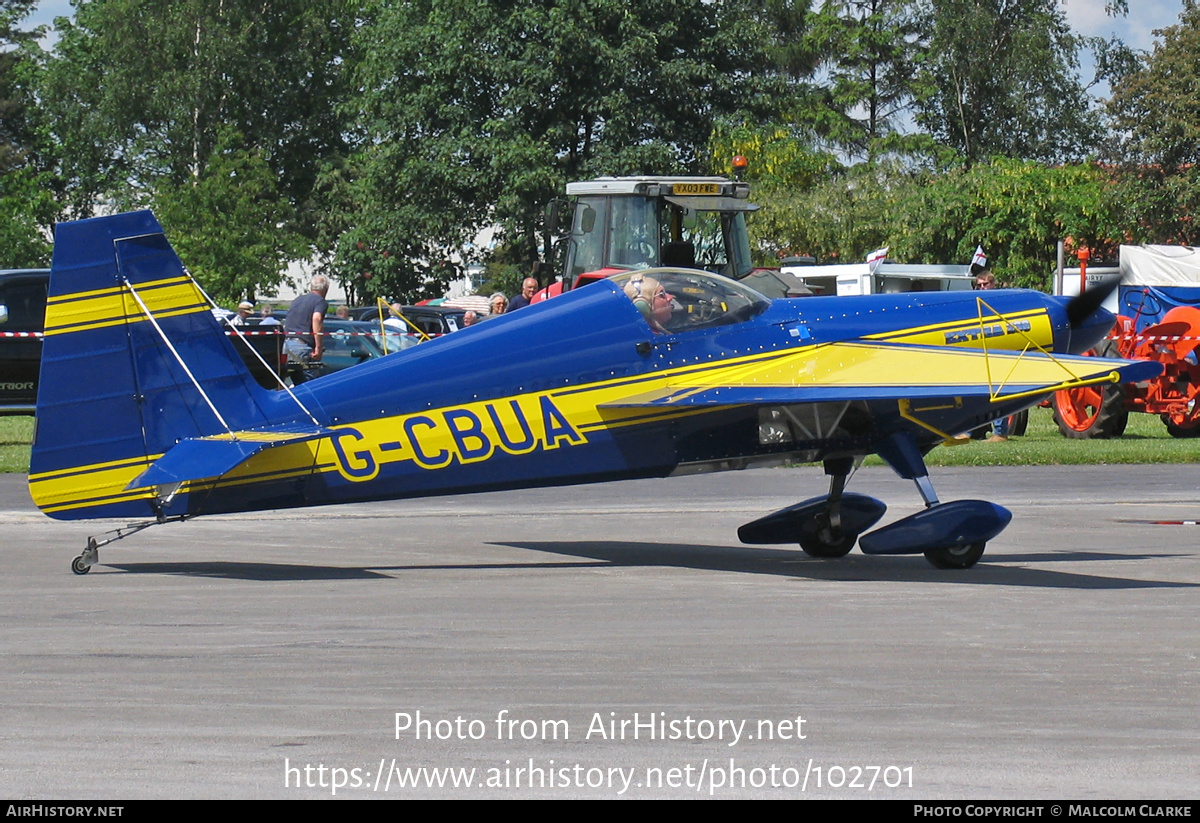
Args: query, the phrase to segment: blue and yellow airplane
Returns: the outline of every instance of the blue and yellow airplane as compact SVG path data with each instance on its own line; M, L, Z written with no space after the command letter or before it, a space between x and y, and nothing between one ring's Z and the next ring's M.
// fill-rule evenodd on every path
M1035 403L1063 386L1148 379L1159 365L1075 356L1101 339L1114 318L1097 305L1015 290L769 300L735 281L694 269L653 269L625 273L405 351L294 388L262 389L251 376L151 213L138 212L62 224L57 227L30 478L31 495L41 511L57 519L124 518L138 521L90 541L71 568L81 575L98 561L98 548L153 524L212 514L670 475L679 471L738 468L764 460L823 461L831 491L743 526L738 536L747 543L795 543L817 557L841 557L858 544L866 554L923 553L936 567L969 568L1012 515L989 501L938 501L922 458L935 445ZM878 499L845 492L845 483L862 457L873 452L917 484L925 509L871 532L887 508Z

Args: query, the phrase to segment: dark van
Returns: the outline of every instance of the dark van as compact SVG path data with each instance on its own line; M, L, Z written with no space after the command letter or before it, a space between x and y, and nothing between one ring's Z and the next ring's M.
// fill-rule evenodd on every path
M34 414L36 401L50 269L26 269L22 270L0 270L0 415Z

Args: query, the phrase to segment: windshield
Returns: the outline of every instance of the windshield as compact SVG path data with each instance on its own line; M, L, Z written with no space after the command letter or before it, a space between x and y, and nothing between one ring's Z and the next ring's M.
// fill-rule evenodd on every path
M762 313L770 304L770 300L747 286L717 274L692 269L650 268L639 271L617 274L608 278L632 300L655 332L674 333L744 322Z
M608 267L634 269L662 266L697 268L734 277L742 277L752 269L744 211L717 210L703 198L655 198L633 195L579 196L575 206L568 253L567 277L573 282L580 275Z
M678 201L664 203L661 213L661 230L664 243L661 264L692 267L722 274L731 277L741 277L750 271L750 252L744 212L733 213L680 207Z

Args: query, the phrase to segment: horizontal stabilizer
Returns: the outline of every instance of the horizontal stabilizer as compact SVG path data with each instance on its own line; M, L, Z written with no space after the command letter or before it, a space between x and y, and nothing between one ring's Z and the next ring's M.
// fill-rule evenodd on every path
M155 462L127 486L127 490L152 486L167 485L222 476L257 454L271 448L327 437L332 433L326 429L304 432L238 432L228 435L183 440Z
M1124 384L1155 378L1162 370L1158 363L1039 353L854 343L828 345L768 358L741 366L683 374L658 390L620 398L603 405L609 408L716 406L957 397L988 397L998 402L1016 396L1049 393L1062 388L1112 381L1115 373Z

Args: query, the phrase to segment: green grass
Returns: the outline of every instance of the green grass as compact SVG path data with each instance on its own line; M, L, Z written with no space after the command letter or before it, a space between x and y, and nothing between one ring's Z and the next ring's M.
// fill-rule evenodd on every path
M1128 426L1123 437L1109 440L1069 440L1060 434L1049 409L1037 408L1030 410L1029 422L1026 435L998 443L975 441L959 446L937 448L925 458L929 466L953 466L962 465L983 466L1184 463L1200 463L1200 438L1172 438L1157 415L1130 413ZM872 457L867 461L867 465L882 465L878 458Z
M957 466L1056 465L1175 463L1200 463L1200 437L1181 439L1171 437L1158 417L1144 414L1131 414L1125 436L1111 440L1069 440L1061 436L1048 409L1031 409L1027 434L1002 443L972 441L966 445L936 448L926 457L929 466ZM0 473L27 472L33 428L33 417L0 417ZM878 457L869 457L866 465L882 465Z
M29 468L30 450L34 426L34 418L30 416L18 416L16 417L0 417L0 473L27 472Z

